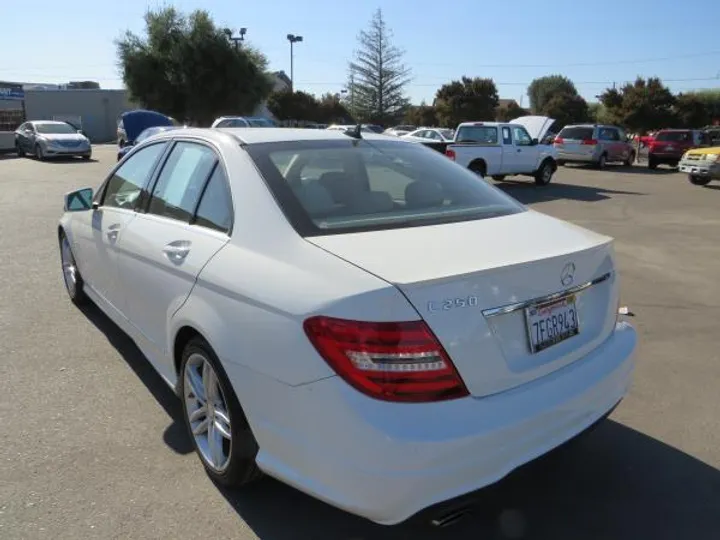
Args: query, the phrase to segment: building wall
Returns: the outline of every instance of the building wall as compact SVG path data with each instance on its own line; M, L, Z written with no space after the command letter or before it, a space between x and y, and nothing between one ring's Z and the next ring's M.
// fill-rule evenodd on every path
M76 89L72 90L26 90L25 99L26 120L80 119L83 130L93 143L113 142L116 138L117 120L120 114L135 107L130 104L126 90Z

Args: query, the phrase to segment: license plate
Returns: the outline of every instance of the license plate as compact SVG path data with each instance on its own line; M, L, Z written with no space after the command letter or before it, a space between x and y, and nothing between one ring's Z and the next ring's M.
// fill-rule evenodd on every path
M665 149L665 151L673 151L676 149L672 146L666 146Z
M525 314L531 352L536 353L567 339L579 333L579 323L574 294L555 301L537 305L526 308Z

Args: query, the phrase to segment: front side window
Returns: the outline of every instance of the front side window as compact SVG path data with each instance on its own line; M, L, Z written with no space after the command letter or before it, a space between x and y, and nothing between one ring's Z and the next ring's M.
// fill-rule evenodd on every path
M498 131L497 127L491 126L463 126L457 129L456 142L461 143L471 143L494 144L498 143Z
M166 143L162 142L139 149L125 160L108 181L104 192L102 206L132 209L140 196L159 158L166 148Z
M299 141L248 145L246 149L253 159L288 219L300 234L306 236L397 228L483 219L521 212L525 209L508 196L477 178L475 174L449 160L441 154L424 146L396 141L348 141Z
M193 214L205 183L217 160L215 153L208 147L200 144L188 142L178 142L173 148L154 186L148 209L148 213L188 222Z
M513 137L517 146L529 146L532 144L532 140L530 136L524 127L518 126L514 126L512 129Z

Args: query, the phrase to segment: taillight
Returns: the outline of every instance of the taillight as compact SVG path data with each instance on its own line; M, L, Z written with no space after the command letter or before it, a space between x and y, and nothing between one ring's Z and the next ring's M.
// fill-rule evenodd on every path
M587 140L583 140L581 144L584 145L589 145L593 146L598 144L598 141L594 139L585 139Z
M554 144L564 144L564 139L559 137L556 137L553 141Z
M317 316L304 321L304 329L312 344L335 372L349 384L364 394L380 400L400 402L431 402L453 399L469 395L468 391L448 356L427 325L422 321L400 322L365 322Z
M456 157L456 152L452 149L447 148L445 152L446 157L447 157L452 160L455 161Z

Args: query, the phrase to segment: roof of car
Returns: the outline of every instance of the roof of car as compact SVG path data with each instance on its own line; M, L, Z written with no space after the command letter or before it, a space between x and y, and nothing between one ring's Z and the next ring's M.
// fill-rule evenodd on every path
M169 130L152 137L171 138L179 136L202 137L212 141L226 141L229 134L241 144L254 144L280 142L301 141L346 140L350 138L339 130L319 130L300 128L279 128L275 127L259 128L188 128L180 130ZM396 138L374 133L362 132L362 139L396 141Z

